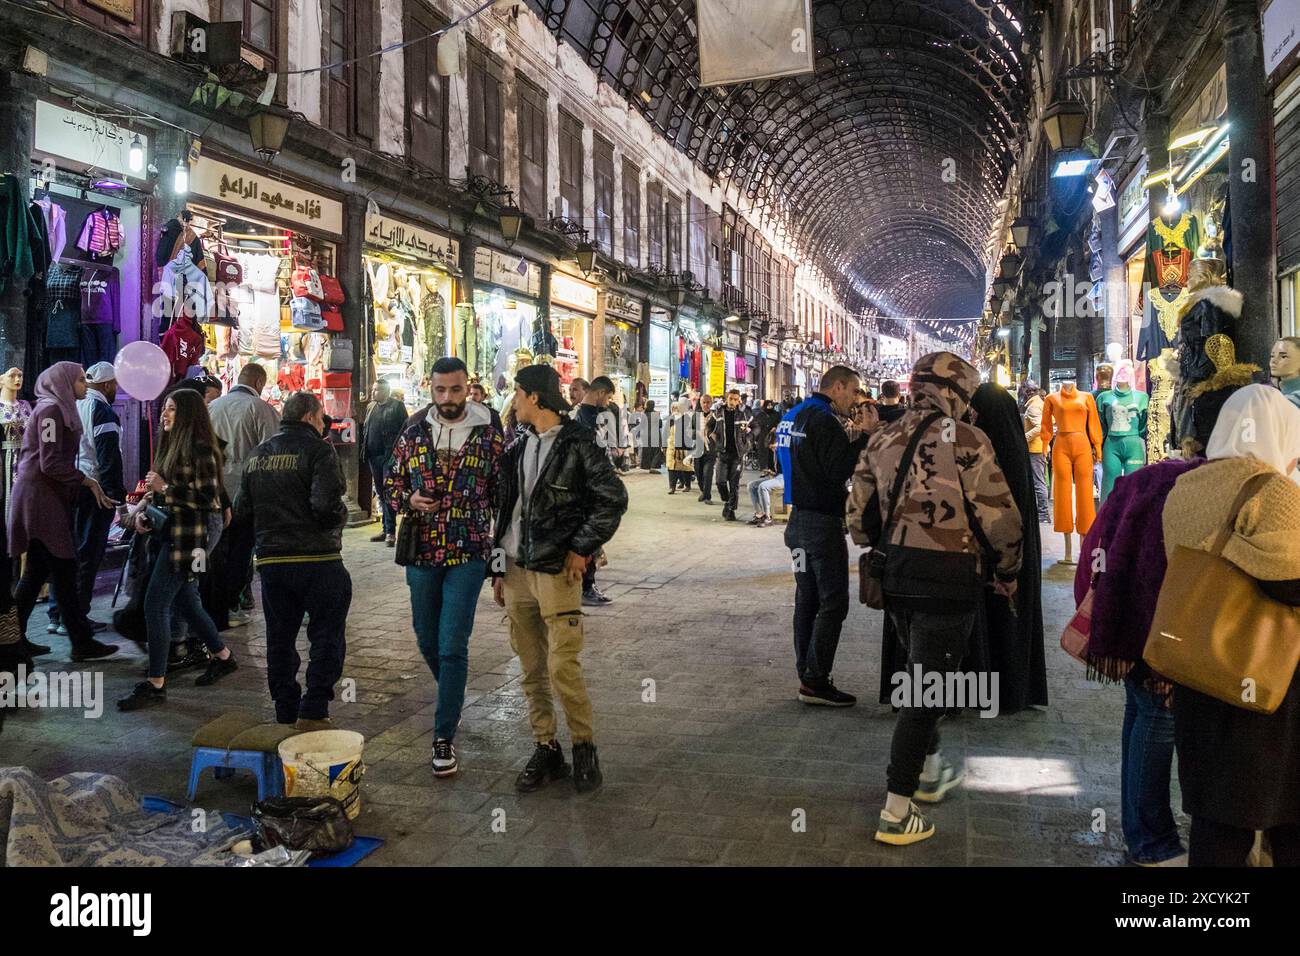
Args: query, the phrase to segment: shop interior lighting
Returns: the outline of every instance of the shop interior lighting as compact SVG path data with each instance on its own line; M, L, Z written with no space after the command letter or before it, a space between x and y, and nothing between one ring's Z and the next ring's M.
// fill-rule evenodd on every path
M1229 149L1229 123L1224 123L1205 142L1202 146L1187 162L1172 179L1179 193L1183 192L1203 176Z
M1089 173L1093 162L1092 158L1075 158L1060 160L1051 175L1055 178L1063 178L1083 176Z
M189 189L189 170L183 158L177 162L174 172L173 185L173 189L176 194L181 195L188 193Z
M1167 190L1166 199L1162 207L1162 215L1166 218L1171 218L1179 214L1182 208L1182 202L1172 185Z
M1214 126L1208 126L1201 129L1183 135L1177 138L1169 144L1168 149L1173 150L1184 149L1190 147L1200 146L1218 127Z
M133 139L129 147L128 162L129 169L133 173L140 173L144 168L145 163L144 148L139 136L137 134Z
M1149 189L1172 178L1173 174L1182 167L1172 166L1170 168L1151 174L1143 182L1143 189Z

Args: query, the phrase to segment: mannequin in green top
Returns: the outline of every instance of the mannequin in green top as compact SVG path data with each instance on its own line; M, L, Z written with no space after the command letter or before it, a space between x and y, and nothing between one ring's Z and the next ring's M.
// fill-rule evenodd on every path
M1285 337L1278 340L1273 347L1270 357L1270 375L1283 393L1294 404L1300 407L1300 337Z
M1104 436L1102 461L1103 471L1100 501L1105 502L1118 477L1133 473L1146 464L1146 443L1149 396L1133 389L1133 367L1130 361L1122 361L1116 364L1113 388L1101 393L1097 401Z

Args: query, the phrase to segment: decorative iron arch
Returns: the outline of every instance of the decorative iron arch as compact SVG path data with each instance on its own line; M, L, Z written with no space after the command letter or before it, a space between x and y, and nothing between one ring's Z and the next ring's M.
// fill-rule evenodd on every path
M581 52L589 65L682 152L723 183L736 188L762 214L781 211L790 219L790 238L831 277L852 306L930 319L978 315L984 299L984 246L1007 175L1016 161L1032 89L1025 50L1037 35L1042 0L814 0L815 73L711 90L700 86L694 0L528 0L552 32Z

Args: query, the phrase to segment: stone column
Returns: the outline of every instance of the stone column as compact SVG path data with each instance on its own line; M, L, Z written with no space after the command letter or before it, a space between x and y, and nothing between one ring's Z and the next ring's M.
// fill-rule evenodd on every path
M1276 267L1273 234L1274 216L1271 97L1266 93L1259 0L1228 0L1223 20L1228 104L1231 121L1229 155L1229 194L1231 225L1233 285L1244 295L1244 305L1236 339L1238 360L1266 366L1270 349L1279 332L1276 311Z
M30 201L29 171L34 137L36 96L22 74L3 72L0 76L0 171L15 172L24 205ZM22 367L27 341L27 280L11 279L0 297L0 371L16 366ZM25 382L25 388L30 391L35 382Z
M369 356L369 346L362 337L364 327L363 312L368 306L364 296L362 252L364 246L366 201L362 195L350 192L343 200L344 235L339 257L335 265L336 275L347 299L343 307L344 329L343 335L354 343L354 356ZM353 370L351 400L354 424L351 430L352 444L335 444L345 480L350 526L369 522L369 515L359 507L361 429L354 422L361 412L361 401L367 387L365 371L368 367L368 358Z

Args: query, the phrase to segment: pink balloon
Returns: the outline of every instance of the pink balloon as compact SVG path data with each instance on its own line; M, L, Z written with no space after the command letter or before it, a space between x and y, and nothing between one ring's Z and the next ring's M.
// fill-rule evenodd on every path
M153 401L164 391L171 378L171 365L166 355L160 347L148 341L139 340L128 343L120 349L114 363L117 381L121 388L134 398L143 401Z

